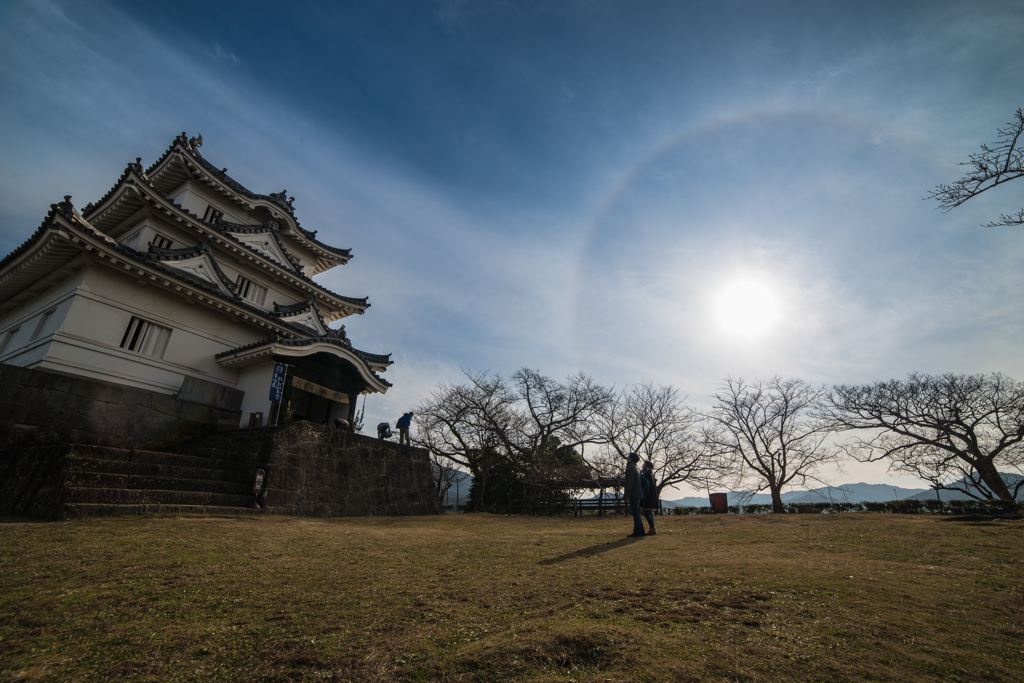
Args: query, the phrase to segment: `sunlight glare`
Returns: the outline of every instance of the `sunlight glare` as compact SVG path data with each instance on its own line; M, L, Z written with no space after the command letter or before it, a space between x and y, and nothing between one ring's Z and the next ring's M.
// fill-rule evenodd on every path
M741 278L729 284L718 293L715 303L715 312L720 329L730 336L747 341L755 341L764 337L776 324L780 318L780 303L778 295L771 285L763 281Z

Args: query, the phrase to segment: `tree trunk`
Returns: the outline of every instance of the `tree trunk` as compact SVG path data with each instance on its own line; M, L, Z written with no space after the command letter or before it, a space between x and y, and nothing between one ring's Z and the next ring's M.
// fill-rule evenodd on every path
M978 458L975 463L975 467L980 477L998 499L1004 501L1013 501L1014 498L1005 482L1002 478L997 469L990 460Z
M773 513L785 513L785 506L781 499L781 489L773 485L769 487L772 499Z

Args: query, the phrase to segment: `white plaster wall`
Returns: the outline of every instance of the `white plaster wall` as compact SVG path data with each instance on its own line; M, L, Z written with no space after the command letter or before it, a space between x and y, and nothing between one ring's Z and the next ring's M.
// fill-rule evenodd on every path
M245 392L239 427L247 427L250 413L262 412L264 427L268 424L271 413L271 403L269 398L270 386L275 364L271 359L265 363L246 367L240 370L237 388Z
M143 388L169 394L176 393L186 375L234 387L238 384L239 370L218 365L214 357L216 353L266 338L268 333L201 304L188 304L180 297L155 284L144 285L132 278L111 269L97 266L87 270L76 288L68 294L67 311L59 331L52 334L48 346L40 353L26 354L14 364L35 367ZM119 347L132 315L172 329L163 358L153 358Z
M21 366L29 366L46 354L46 347L52 340L53 335L60 330L71 308L74 292L84 278L84 274L78 273L69 276L36 298L14 310L0 320L0 344L6 338L9 331L17 327L18 330L0 355L0 362ZM52 309L54 312L40 329L39 324L45 313Z

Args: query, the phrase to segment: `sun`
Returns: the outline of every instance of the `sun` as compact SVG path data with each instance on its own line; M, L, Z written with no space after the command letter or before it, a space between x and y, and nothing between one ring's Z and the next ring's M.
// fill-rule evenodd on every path
M763 338L775 328L781 319L781 301L777 290L768 281L743 277L733 281L721 289L715 296L714 313L720 329L731 337L747 341L755 341Z

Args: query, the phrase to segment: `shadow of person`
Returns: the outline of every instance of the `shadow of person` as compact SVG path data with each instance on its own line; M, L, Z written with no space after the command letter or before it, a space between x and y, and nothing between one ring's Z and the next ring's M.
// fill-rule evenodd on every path
M631 538L628 537L585 548L559 556L540 561L538 565L552 565L567 561L576 558L593 556L621 547L631 544L640 540L640 538Z

